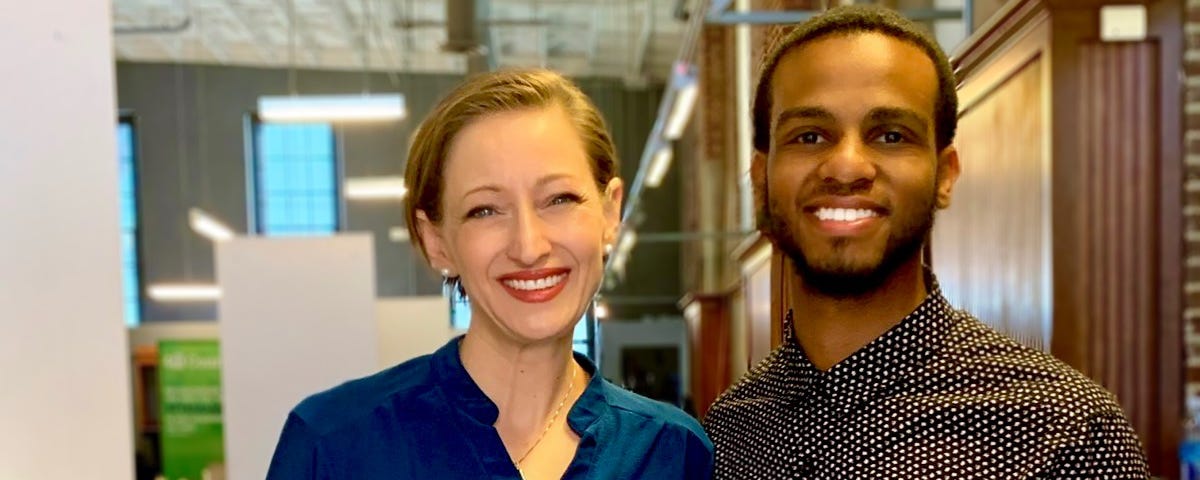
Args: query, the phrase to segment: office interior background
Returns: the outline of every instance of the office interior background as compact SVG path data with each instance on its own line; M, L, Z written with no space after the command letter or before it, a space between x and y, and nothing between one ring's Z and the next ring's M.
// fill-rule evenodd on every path
M605 115L619 150L627 188L624 224L600 294L575 331L575 346L619 385L703 416L712 400L778 343L791 265L755 232L749 185L751 87L767 33L842 1L780 0L64 0L0 4L4 114L0 142L10 154L0 161L0 444L0 479L171 478L164 465L204 456L204 464L186 466L212 478L261 478L287 409L304 395L435 350L471 322L463 299L450 296L410 243L403 220L405 154L414 128L440 97L469 73L513 66L548 66L574 78ZM952 209L940 213L926 253L950 301L1025 344L1048 351L1115 392L1147 449L1154 475L1176 479L1189 405L1200 400L1200 147L1200 0L880 0L924 25L951 55L959 79L961 176ZM335 119L336 108L352 103L392 110L373 120ZM323 100L304 122L282 117L273 107Z

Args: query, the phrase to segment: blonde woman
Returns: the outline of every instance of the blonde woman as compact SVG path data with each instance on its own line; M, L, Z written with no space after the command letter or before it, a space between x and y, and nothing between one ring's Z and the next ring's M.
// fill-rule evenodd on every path
M471 303L472 321L468 331L434 353L308 398L289 415L268 476L272 479L519 478L536 479L711 478L712 446L697 422L674 407L635 395L605 381L587 358L573 353L571 335L600 284L606 247L615 241L623 192L613 143L599 112L574 84L556 73L537 69L493 72L469 79L441 102L419 128L409 153L405 184L410 188L406 212L410 234L432 267L465 292Z

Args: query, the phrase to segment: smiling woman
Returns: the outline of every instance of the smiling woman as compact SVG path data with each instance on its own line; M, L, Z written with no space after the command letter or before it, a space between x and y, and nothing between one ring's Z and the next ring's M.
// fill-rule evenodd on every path
M471 78L441 101L417 131L409 153L405 182L412 190L406 213L410 233L427 260L468 298L473 319L466 333L430 355L412 360L370 377L354 381L306 399L288 417L268 478L710 478L713 460L711 444L696 421L676 408L637 396L606 381L587 358L572 352L572 332L600 286L606 247L616 239L623 191L614 146L600 113L573 83L553 71L534 69L493 72Z

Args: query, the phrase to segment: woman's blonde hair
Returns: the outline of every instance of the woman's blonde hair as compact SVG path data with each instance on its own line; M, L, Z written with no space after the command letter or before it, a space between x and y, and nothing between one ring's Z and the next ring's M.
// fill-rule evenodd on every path
M594 105L575 84L560 74L546 69L508 69L476 75L466 80L442 99L417 129L410 145L405 173L405 184L409 191L405 209L405 217L410 237L428 260L428 256L417 222L417 211L423 211L429 220L436 224L442 220L441 203L445 184L443 176L450 147L460 131L472 122L489 115L525 109L561 107L571 119L583 142L596 183L602 191L617 173L618 163L615 146L602 116Z

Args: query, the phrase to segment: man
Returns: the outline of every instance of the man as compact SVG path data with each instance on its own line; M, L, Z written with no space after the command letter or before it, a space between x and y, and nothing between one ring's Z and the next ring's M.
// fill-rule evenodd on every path
M715 445L716 478L909 479L1148 478L1146 463L1139 441L1112 395L1073 369L1045 354L1019 345L948 304L921 258L923 242L932 227L935 209L948 207L960 167L953 141L957 106L954 76L944 53L909 21L885 9L859 6L833 9L786 33L765 55L753 111L755 153L752 168L760 230L792 260L798 272L794 289L795 310L787 314L783 344L715 402L704 423Z

